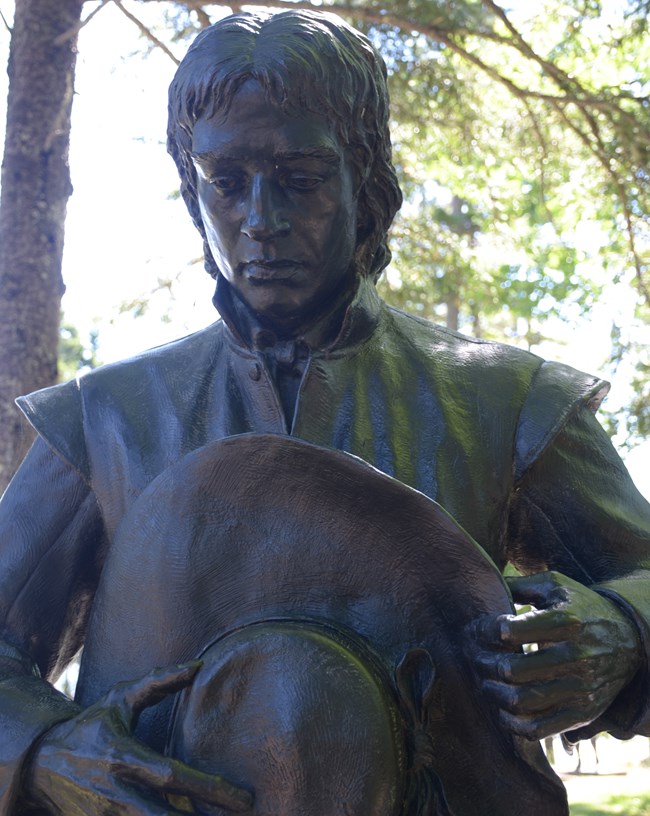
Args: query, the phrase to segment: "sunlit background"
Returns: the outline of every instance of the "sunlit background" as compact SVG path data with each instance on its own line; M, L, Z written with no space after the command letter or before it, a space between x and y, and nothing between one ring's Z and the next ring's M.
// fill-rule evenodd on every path
M70 161L74 193L69 201L63 267L66 292L63 302L65 321L77 328L83 340L96 332L99 359L106 363L186 334L218 318L211 303L213 284L200 263L201 243L177 194L178 182L175 169L165 150L166 90L176 66L162 50L151 47L134 24L109 2L80 33ZM634 308L630 286L617 286L588 316L569 326L559 321L553 325L554 342L539 343L534 352L593 373L603 371L610 348L609 331L614 315L623 326ZM629 468L642 492L650 496L649 441L625 454ZM137 14L147 25L160 24L162 3L137 4ZM610 401L624 403L628 390L625 364L616 372ZM584 223L576 233L576 244L593 248L600 238ZM1 74L0 121L5 125L6 73ZM8 50L8 31L0 33L0 60L5 64ZM13 2L0 0L0 9L11 24ZM173 42L170 46L178 58L182 57L186 44ZM84 18L100 4L87 1L84 6ZM594 268L592 274L605 279L606 272Z
M83 340L96 333L98 359L107 363L198 329L218 318L211 303L213 284L201 264L201 242L177 194L178 182L175 169L165 150L166 89L176 67L161 50L149 47L137 27L109 2L80 34L70 162L74 191L68 206L63 273L67 288L63 303L65 321L78 329ZM535 352L596 374L604 369L610 349L609 332L613 317L624 326L634 310L630 286L615 286L590 315L568 326L560 321L553 325L554 342L545 342L534 348ZM601 736L595 755L592 743L583 745L581 756L565 754L558 738L553 743L557 768L568 782L574 802L589 798L587 789L602 784L613 794L628 789L631 777L623 772L641 773L641 760L648 755L648 741L642 737L626 744ZM650 497L650 440L624 455L639 489ZM613 380L613 404L624 403L629 391L629 370L622 365ZM137 4L137 15L149 26L160 22L162 3ZM593 251L599 239L587 223L580 226L575 241ZM7 77L0 74L0 121L4 127ZM0 31L0 61L6 65L9 35L3 27ZM0 0L0 9L11 24L13 2ZM572 775L581 763L587 774L598 772L604 780ZM178 58L183 57L184 43L170 45ZM83 8L85 17L99 4L88 1ZM605 281L606 271L595 267L591 272Z

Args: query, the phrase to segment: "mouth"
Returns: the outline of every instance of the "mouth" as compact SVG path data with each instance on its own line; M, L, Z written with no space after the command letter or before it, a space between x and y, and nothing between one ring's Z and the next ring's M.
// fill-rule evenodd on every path
M284 282L291 280L299 271L302 265L297 261L290 259L273 260L273 261L262 259L254 259L242 264L242 273L245 279L254 284L260 284Z

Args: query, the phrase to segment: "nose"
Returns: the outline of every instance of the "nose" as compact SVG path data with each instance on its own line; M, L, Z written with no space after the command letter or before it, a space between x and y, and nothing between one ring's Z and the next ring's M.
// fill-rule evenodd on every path
M290 226L282 209L281 196L281 191L275 189L272 181L264 178L262 174L256 174L251 181L248 198L245 204L245 212L241 227L241 231L247 236L256 241L266 241L285 234L289 232Z

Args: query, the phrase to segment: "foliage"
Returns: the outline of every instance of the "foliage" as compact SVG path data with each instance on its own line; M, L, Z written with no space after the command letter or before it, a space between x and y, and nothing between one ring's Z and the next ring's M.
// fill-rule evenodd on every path
M534 347L547 337L550 317L567 322L592 309L612 281L631 281L637 296L637 320L643 325L650 308L650 91L646 74L650 58L646 0L541 0L533 5L518 1L507 6L490 0L398 0L386 5L377 0L258 0L257 4L277 8L314 7L333 10L365 30L386 57L390 75L395 159L407 200L391 237L394 261L380 285L392 303L464 331ZM149 32L149 44L164 40L179 53L188 37L224 13L224 6L192 0L162 4L161 27ZM617 356L638 361L631 375L637 392L633 403L612 417L613 426L636 436L650 431L650 363L637 343L627 339L614 347L612 366ZM233 2L227 8L237 10L249 4Z
M582 310L589 308L601 289L591 274L594 260L612 276L620 275L630 262L638 269L636 283L641 297L647 298L647 219L650 188L642 171L647 164L650 123L646 100L637 100L604 84L617 80L632 87L632 77L641 74L641 63L630 71L635 45L620 32L617 40L631 50L624 57L604 42L602 33L589 35L585 30L586 14L581 17L567 4L545 2L546 14L538 14L528 23L529 40L548 44L543 56L533 56L497 14L476 34L446 35L447 42L434 46L426 39L401 39L401 57L390 62L407 68L392 74L397 159L416 216L397 226L395 259L399 272L408 265L407 284L414 276L429 287L434 283L441 302L450 288L458 292L468 321L477 311L485 318L506 307L515 316L540 321L552 313L566 314L568 301ZM580 224L589 225L599 244L597 255L576 244L575 233ZM463 201L464 224L454 215L454 201ZM573 79L581 66L583 85ZM549 20L556 25L556 36L551 38ZM441 193L450 203L441 208Z
M58 358L58 379L62 382L72 379L80 372L97 367L100 363L98 356L98 334L96 330L91 331L86 339L82 338L77 328L66 321L63 315L59 333Z
M605 261L619 261L624 250L636 270L638 291L647 299L648 237L650 102L645 74L650 48L645 32L645 3L542 0L527 17L523 3L510 13L491 0L457 2L400 0L388 8L374 2L335 2L318 3L317 7L335 10L367 29L386 57L391 71L397 133L398 159L409 183L436 178L458 196L476 204L480 217L495 225L508 224L514 233L523 225L554 225L556 244L577 222L594 217L609 228ZM310 4L274 0L267 5L292 8ZM526 248L531 248L533 236L528 235Z
M612 352L611 357L611 369L614 373L621 367L627 366L626 373L631 389L631 397L627 404L606 413L608 429L612 434L619 433L630 447L638 440L650 437L650 348L648 343L650 324L650 310L639 306L636 318L624 327L613 323L611 333Z

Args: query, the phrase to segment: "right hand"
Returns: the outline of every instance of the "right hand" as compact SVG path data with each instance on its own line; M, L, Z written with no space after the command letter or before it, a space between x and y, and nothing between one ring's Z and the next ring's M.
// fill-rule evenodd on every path
M642 663L642 649L635 623L608 598L558 572L549 571L507 579L515 603L532 605L532 610L520 615L486 616L472 628L479 647L475 653L475 664L483 677L482 690L498 705L501 722L511 731L530 740L538 740L585 726L596 720L611 704L636 674ZM538 643L540 649L524 653L518 650L523 644Z
M230 783L222 777L197 771L177 760L160 755L132 736L132 731L142 710L191 684L200 665L196 663L185 666L155 670L141 679L116 685L103 698L71 719L58 724L48 731L38 746L28 770L28 796L34 803L52 813L72 816L187 816L168 803L167 794L190 798L193 802L220 807L231 812L243 812L251 808L253 800L251 793Z

